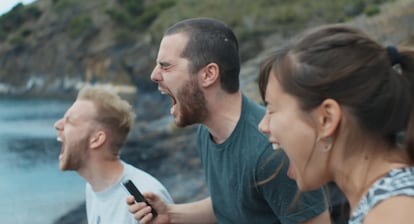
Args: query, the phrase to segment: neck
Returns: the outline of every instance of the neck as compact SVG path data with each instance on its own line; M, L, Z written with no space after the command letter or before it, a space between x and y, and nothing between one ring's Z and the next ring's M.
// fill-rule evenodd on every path
M78 171L79 175L80 175L91 185L93 190L96 192L102 191L106 189L119 181L122 176L124 167L122 163L118 158L113 160L91 160L88 165L88 167L82 170Z
M398 149L388 149L377 147L369 147L374 150L355 149L357 150L353 152L364 152L353 155L346 156L344 161L337 163L335 163L337 167L332 170L342 170L334 174L334 180L344 193L350 203L351 211L355 210L360 201L376 181L385 176L390 170L407 166L408 164L404 162L404 157L401 152L400 154Z
M219 144L223 142L230 136L237 124L240 118L242 106L242 95L240 91L236 93L232 94L221 92L213 96L208 96L209 101L208 105L209 111L209 115L208 119L204 123L207 127L214 141Z

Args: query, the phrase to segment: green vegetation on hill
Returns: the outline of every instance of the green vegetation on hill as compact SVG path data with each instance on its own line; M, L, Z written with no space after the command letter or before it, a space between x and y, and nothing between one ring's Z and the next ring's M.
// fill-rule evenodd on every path
M70 92L77 82L87 82L94 78L97 82L136 85L140 90L149 91L155 87L149 78L157 52L159 42L166 28L180 20L197 17L212 17L222 20L231 26L240 41L240 53L242 62L252 59L265 49L275 46L305 28L327 23L344 22L363 14L370 16L381 13L382 3L397 1L393 0L234 0L37 0L29 5L18 4L9 12L0 17L0 80L7 87L5 91L20 93L43 93L48 94L64 89Z
M42 12L38 8L34 6L26 7L21 3L19 3L12 8L9 12L1 16L0 17L0 41L5 40L9 34L18 31L21 26L25 23L31 20L35 20L41 16ZM17 34L14 39L19 39L24 38L30 35L31 31L25 30ZM16 41L17 44L20 41Z
M77 38L87 29L93 27L101 28L102 24L95 24L91 17L95 14L106 14L115 25L116 29L113 33L117 42L130 42L135 40L131 34L137 34L147 30L158 40L166 27L179 20L192 17L213 17L221 19L231 25L242 42L243 41L276 32L284 36L289 35L309 25L321 23L343 22L363 13L370 16L380 12L379 5L385 2L396 1L394 0L320 0L316 1L294 0L257 0L253 1L243 0L238 1L232 0L113 0L106 1L100 0L88 1L98 3L104 7L97 7L93 10L82 11L83 5L89 4L79 0L36 0L40 1L50 1L52 8L60 17L65 16L74 17L68 19L71 38ZM32 33L32 30L20 30L21 26L28 21L34 21L42 15L42 10L34 6L25 6L20 2L11 11L0 17L0 40L4 40L9 36L12 43L17 44L21 42Z
M299 0L257 0L253 1L243 0L238 1L230 0L210 0L206 1L190 0L177 1L175 5L163 11L148 29L157 41L160 39L164 29L173 23L182 19L194 17L212 17L220 19L226 22L233 28L241 43L246 43L254 41L259 42L261 38L273 33L277 33L282 37L288 37L302 29L318 24L345 22L359 15L365 14L371 16L380 12L380 4L387 2L391 2L396 0L319 0L315 1ZM251 48L246 48L242 55L248 58L252 56L256 53L255 48L262 50L260 44L251 44Z
M76 38L77 37L84 32L91 26L92 26L92 21L90 17L88 16L78 16L76 17L72 17L70 21L70 35L72 38Z
M143 0L116 0L118 7L111 7L106 9L106 13L118 27L118 30L115 34L115 39L120 42L131 42L135 40L129 35L131 30L139 31L140 32L146 30L152 23L165 9L170 8L176 4L176 0L172 0L150 1L147 3Z
M125 28L134 29L141 31L149 27L152 23L162 11L175 5L176 0L171 0L153 1L147 4L146 5L144 0L118 0L119 8L107 8L106 12L115 22Z

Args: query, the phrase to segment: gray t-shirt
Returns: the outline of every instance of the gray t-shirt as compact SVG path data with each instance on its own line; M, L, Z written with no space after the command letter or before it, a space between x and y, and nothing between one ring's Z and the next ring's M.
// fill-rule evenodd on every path
M90 184L86 183L86 207L88 224L113 224L117 223L128 224L136 224L138 223L133 216L128 210L128 206L126 202L126 199L129 194L121 187L121 181L131 179L138 189L142 192L153 192L159 195L164 202L169 203L174 203L170 195L166 189L159 181L149 174L128 164L124 163L123 162L124 168L122 179L117 183L105 190L100 192L94 192Z
M201 159L212 201L214 212L219 223L253 223L257 224L264 223L281 223L286 224L302 222L321 214L326 208L323 192L319 190L301 194L297 203L292 203L298 193L297 183L286 176L288 160L283 151L279 150L276 154L266 136L258 131L258 125L265 112L264 108L243 96L241 117L230 137L221 144L214 144L206 127L201 125L198 130L198 145L200 149ZM284 164L279 175L264 185L257 185L257 183L271 176L281 164Z

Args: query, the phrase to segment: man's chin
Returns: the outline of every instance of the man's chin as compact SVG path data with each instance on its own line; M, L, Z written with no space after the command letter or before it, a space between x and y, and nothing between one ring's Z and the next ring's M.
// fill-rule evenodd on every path
M66 171L70 170L66 163L65 164L62 160L59 164L59 169L62 171Z
M183 128L187 126L188 126L188 125L181 123L183 122L176 121L175 123L175 127L179 128Z
M187 121L189 120L185 120L177 118L175 120L175 126L179 128L184 128L193 124L195 123L192 122Z
M175 126L179 128L183 128L189 126L199 123L201 123L198 118L195 117L195 114L186 112L187 111L182 111L182 112L178 114L174 114Z

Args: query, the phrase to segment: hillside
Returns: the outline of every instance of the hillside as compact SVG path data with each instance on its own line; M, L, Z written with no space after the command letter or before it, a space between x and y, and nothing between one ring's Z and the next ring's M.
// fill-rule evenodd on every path
M39 0L28 6L19 6L9 13L0 18L0 95L10 95L72 96L79 85L86 82L110 83L117 85L137 87L137 98L134 102L138 116L137 124L129 139L122 156L127 161L157 176L171 192L176 202L192 201L207 196L207 192L195 144L194 127L179 130L173 126L171 117L168 113L170 100L154 91L154 84L149 81L149 74L154 64L158 45L164 29L180 19L198 16L214 17L223 20L233 28L240 40L242 60L241 85L244 92L255 100L260 101L258 94L256 81L259 63L271 51L302 29L320 24L338 22L347 22L363 29L385 44L399 44L414 45L414 0L340 0L336 1L328 0L309 1L301 0L204 0L150 0L146 1L134 0ZM77 209L58 220L54 223L85 223L84 205L80 205Z
M242 61L245 61L255 57L258 53L274 44L274 39L282 40L306 27L329 22L342 22L361 14L372 15L380 13L379 4L385 2L392 2L392 0L340 0L336 1L326 0L311 1L263 0L248 1L244 0L94 0L87 1L77 0L38 0L27 6L17 5L8 13L0 17L0 90L0 94L57 96L71 95L83 82L111 83L115 85L126 85L138 87L138 92L145 92L154 89L154 85L149 81L149 74L153 66L158 44L164 29L180 19L192 17L213 17L223 20L233 28L240 40Z
M414 0L399 0L382 4L379 8L380 13L369 16L365 14L357 16L351 20L347 21L349 25L357 27L363 30L373 38L386 46L386 45L403 46L407 46L414 47L414 20ZM280 46L285 39L279 38L277 33L268 37L267 41L268 43L264 50L262 51L253 58L244 63L241 72L241 81L244 92L252 98L259 102L261 101L258 90L258 86L256 82L258 68L261 61L271 52Z

